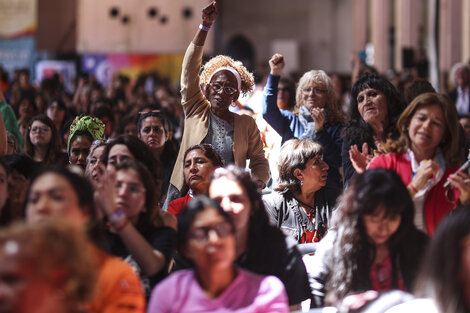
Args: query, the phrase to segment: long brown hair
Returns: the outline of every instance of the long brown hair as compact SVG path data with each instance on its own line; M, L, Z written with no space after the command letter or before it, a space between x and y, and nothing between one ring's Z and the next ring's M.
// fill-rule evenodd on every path
M61 162L60 158L61 147L58 132L54 124L51 119L44 114L40 114L33 117L29 124L29 128L28 132L25 137L25 145L24 152L32 158L34 157L34 146L31 142L30 137L31 127L34 121L38 121L48 126L51 130L51 139L49 143L47 153L42 163L46 165L63 165L61 164L56 164Z
M411 141L408 134L408 129L412 118L418 109L426 106L437 105L441 108L443 114L445 130L442 140L439 146L447 164L454 166L458 165L461 161L459 150L458 116L455 107L447 96L436 93L424 93L415 98L407 107L400 116L397 122L397 127L400 135L398 139L394 141L389 139L386 143L384 150L387 152L395 152L402 153L411 147Z

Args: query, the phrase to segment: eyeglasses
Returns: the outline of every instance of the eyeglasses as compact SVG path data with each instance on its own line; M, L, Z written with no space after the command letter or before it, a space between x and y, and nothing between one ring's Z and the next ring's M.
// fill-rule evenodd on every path
M32 133L40 132L38 131L42 132L46 132L49 131L50 128L47 126L34 126L36 127L31 127L30 130Z
M143 115L147 114L148 113L162 113L162 111L157 109L149 111L142 111L137 113L142 116Z
M290 90L290 88L288 87L282 87L284 88L279 88L278 91L283 92L289 92Z
M321 95L322 94L327 93L327 91L326 89L318 88L313 88L307 87L309 88L302 88L300 89L301 91L304 95L308 95L314 93L317 95Z
M219 92L223 89L223 90L227 95L231 95L237 92L238 90L235 88L228 86L224 86L218 83L212 83L214 84L209 84L214 91L218 93Z
M189 237L201 243L206 243L209 239L209 234L212 230L216 233L219 238L225 238L233 234L233 228L231 224L227 222L223 222L223 223L216 224L211 226L201 227L199 227L195 229L189 233Z

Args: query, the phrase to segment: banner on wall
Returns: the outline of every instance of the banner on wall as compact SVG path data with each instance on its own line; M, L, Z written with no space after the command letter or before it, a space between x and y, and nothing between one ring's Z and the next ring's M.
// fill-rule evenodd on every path
M70 92L74 92L73 91L72 79L77 77L75 62L71 61L44 60L36 62L35 71L35 79L38 84L45 78L52 78L56 73L61 77L61 81L63 81L66 89Z
M12 75L14 69L26 68L33 69L34 56L35 46L35 40L33 36L24 37L15 39L0 39L0 65Z
M102 85L110 86L112 77L115 73L120 73L128 76L133 80L143 73L149 73L153 71L157 72L162 77L168 77L175 85L179 80L183 58L184 54L158 55L126 54L86 54L82 56L81 71L86 73L93 74Z
M34 36L37 26L37 0L0 0L0 65L12 75L14 69L27 68L32 72L33 68L34 55L35 51L35 40Z
M0 0L0 38L8 39L9 38L16 38L24 36L30 36L35 34L37 26L37 0Z

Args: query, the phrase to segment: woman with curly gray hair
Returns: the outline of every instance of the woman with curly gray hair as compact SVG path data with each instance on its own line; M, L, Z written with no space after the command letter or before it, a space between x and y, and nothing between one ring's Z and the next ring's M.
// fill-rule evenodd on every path
M254 85L253 77L241 63L237 62L226 56L216 56L206 63L200 76L198 75L201 67L204 44L209 30L215 20L218 13L217 3L214 1L202 10L202 22L187 50L183 62L181 80L181 88L182 104L185 115L185 129L175 167L170 180L170 186L165 204L166 208L170 201L180 197L186 190L183 174L183 162L184 152L191 146L202 143L211 143L227 164L234 164L244 168L248 158L252 175L256 178L259 187L263 189L269 177L269 166L264 154L263 145L260 134L255 122L251 117L232 113L229 109L230 105L236 101L241 93L246 93L252 90Z

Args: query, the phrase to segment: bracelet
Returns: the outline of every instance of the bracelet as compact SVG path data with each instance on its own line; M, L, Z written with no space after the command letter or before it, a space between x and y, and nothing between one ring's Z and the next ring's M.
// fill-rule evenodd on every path
M210 27L205 26L201 24L199 25L199 29L204 30L202 31L208 32L210 29Z
M113 224L121 220L125 215L124 210L122 208L118 208L112 215L108 217L108 220Z
M418 191L414 185L413 185L411 181L408 186L410 187L415 194L419 192Z
M129 219L126 219L126 220L122 225L115 229L117 233L118 231L118 233L120 232L128 225L129 221Z

